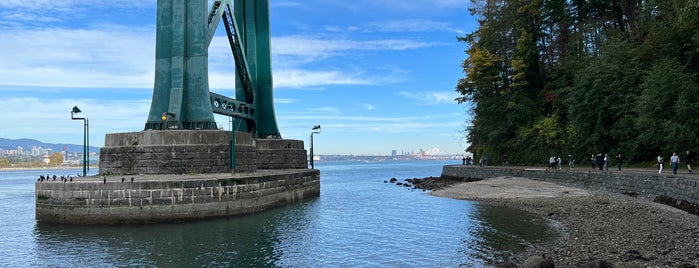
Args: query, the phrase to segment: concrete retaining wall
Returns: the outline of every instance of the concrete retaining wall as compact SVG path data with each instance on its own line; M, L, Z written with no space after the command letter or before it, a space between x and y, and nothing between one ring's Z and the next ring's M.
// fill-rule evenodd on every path
M107 177L106 183L99 177L80 178L72 182L48 181L36 183L36 220L43 222L78 224L107 224L171 222L247 214L256 212L320 195L320 174L318 170L297 170L259 172L254 175L245 176L232 174L172 175L138 176L131 183L130 176L124 177L125 181L119 176Z
M679 200L683 200L695 204L699 204L699 178L687 176L676 176L672 174L658 174L634 172L608 172L576 170L575 171L561 170L494 167L483 167L456 165L443 167L442 175L456 177L489 178L501 176L523 177L531 179L550 182L570 186L593 190L599 190L620 193L636 193L642 197L651 199L657 196L667 196Z

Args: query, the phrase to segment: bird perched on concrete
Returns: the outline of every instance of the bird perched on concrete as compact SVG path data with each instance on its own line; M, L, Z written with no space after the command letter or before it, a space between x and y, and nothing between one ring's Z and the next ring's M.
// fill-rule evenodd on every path
M103 184L106 184L106 176L103 176Z
M126 179L122 177L121 183L122 182L123 184L125 180Z
M71 182L73 181L73 178L69 175L68 177Z
M134 177L131 177L131 182L135 181L134 180Z

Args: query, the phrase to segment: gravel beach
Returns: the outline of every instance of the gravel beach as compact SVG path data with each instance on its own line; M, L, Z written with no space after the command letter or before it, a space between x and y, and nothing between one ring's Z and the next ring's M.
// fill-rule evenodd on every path
M699 267L699 217L690 213L643 199L624 195L604 192L597 192L562 186L556 184L515 177L500 177L471 182L458 183L432 192L434 196L480 201L499 206L515 208L534 213L554 221L561 229L562 239L532 250L527 256L544 255L552 258L556 267ZM524 258L519 258L513 261L518 265L529 266L529 261L525 262Z

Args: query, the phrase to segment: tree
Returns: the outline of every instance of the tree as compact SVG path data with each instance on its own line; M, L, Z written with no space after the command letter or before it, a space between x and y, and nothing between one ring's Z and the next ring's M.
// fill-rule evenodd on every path
M64 160L64 157L62 153L54 153L49 157L50 161L50 165L57 166L63 165L62 164Z
M6 168L11 167L11 165L10 161L6 158L1 158L0 161L0 168Z
M646 161L661 152L699 150L698 130L699 95L695 92L699 86L699 8L694 0L661 1L616 0L612 1L552 0L472 0L470 12L478 18L479 29L457 39L468 44L467 56L462 65L465 76L457 82L456 91L462 95L455 101L472 103L473 120L466 132L471 152L492 157L506 153L514 164L540 163L542 159L557 154L588 155L592 153L623 153L630 162Z

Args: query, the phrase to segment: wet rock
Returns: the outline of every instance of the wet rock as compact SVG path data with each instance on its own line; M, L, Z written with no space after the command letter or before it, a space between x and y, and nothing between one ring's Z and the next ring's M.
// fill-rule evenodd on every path
M509 262L504 262L495 264L495 267L498 268L518 268L518 265L512 262L507 261Z
M537 255L539 254L531 256L527 258L522 266L524 268L554 268L555 266L554 262L552 257L543 255Z
M388 181L391 183L394 183L398 180L396 178L392 178Z
M580 268L611 268L615 267L613 264L606 260L594 260L596 261L592 261L579 266L577 267Z

